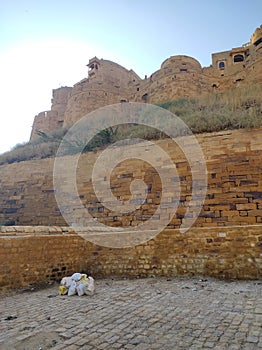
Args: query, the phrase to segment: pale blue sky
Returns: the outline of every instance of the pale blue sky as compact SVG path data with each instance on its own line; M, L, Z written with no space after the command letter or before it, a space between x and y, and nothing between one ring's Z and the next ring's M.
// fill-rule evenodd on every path
M5 151L19 142L28 141L34 116L43 110L49 110L52 89L61 86L71 86L87 75L86 65L91 57L96 55L100 58L113 60L127 68L132 69L142 77L149 75L158 69L163 61L172 55L183 54L195 57L204 66L211 65L211 53L230 49L248 42L252 33L262 22L262 0L245 1L225 0L216 1L170 0L107 0L94 1L86 0L47 0L43 1L23 0L0 1L0 35L1 117L0 152Z

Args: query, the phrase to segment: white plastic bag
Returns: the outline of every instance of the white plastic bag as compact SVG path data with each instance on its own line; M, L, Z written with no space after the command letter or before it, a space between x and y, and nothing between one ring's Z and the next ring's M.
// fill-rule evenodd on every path
M78 296L81 296L85 294L85 283L84 283L80 281L80 282L77 283L76 289Z
M95 282L93 277L89 276L88 278L86 274L76 273L75 273L70 277L63 277L60 283L59 292L60 295L65 295L67 292L69 297L77 294L81 296L85 294L89 295L93 295L95 291Z
M77 282L78 281L81 279L82 275L81 273L74 273L71 277L72 280Z
M76 282L74 281L73 280L69 288L68 292L68 296L71 296L76 294Z
M88 282L87 287L85 292L87 293L85 294L94 294L95 290L95 283L93 277L89 276L88 278Z
M72 281L71 277L63 277L60 283L61 286L66 286L64 287L69 288L71 285L73 281Z

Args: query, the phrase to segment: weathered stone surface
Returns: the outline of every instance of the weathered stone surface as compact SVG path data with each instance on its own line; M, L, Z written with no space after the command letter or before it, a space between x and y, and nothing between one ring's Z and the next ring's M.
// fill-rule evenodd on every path
M60 280L63 276L70 275L76 271L84 271L97 277L106 277L110 276L129 277L192 275L212 276L221 278L258 279L262 277L261 241L261 225L233 226L221 228L217 227L193 228L182 234L178 229L165 229L154 238L142 244L128 248L109 248L96 245L84 239L70 228L62 227L59 233L56 227L14 227L13 231L5 228L0 235L0 288L12 288L31 284L56 280ZM96 234L104 234L100 229Z
M68 101L69 95L72 90L72 87L61 87L53 90L53 94L51 111L45 111L40 113L35 117L31 133L30 140L32 140L38 137L36 133L38 131L47 133L58 129L62 127L64 123L64 116Z
M97 292L91 297L66 296L62 297L57 295L58 286L40 290L29 290L23 293L16 293L0 298L1 318L0 349L6 350L21 349L49 349L60 350L64 349L73 350L81 349L85 350L104 349L168 350L225 349L260 349L262 344L261 323L261 286L256 282L235 281L228 282L216 280L211 278L206 279L182 277L178 278L155 278L125 280L97 279Z
M206 196L202 210L194 225L199 227L260 224L262 220L262 177L261 168L262 146L262 128L250 130L238 130L196 135L205 156L208 174L208 183ZM172 181L165 184L165 193L162 197L162 185L157 171L141 160L130 159L118 165L114 170L111 177L111 188L116 200L130 200L138 206L137 210L129 215L125 215L107 209L108 205L112 204L106 193L100 192L95 194L92 182L92 173L94 165L101 152L87 153L80 157L77 178L79 195L85 207L91 212L94 217L111 226L135 226L140 222L151 217L160 203L164 212L171 213L173 209L173 202L179 199L179 204L175 214L170 222L169 227L174 228L180 227L191 198L191 191L192 175L188 161L177 145L167 140L162 140L157 143L169 154L177 169L178 174L181 191L178 199L172 190ZM0 223L8 225L47 225L66 226L65 222L56 203L53 185L53 169L54 159L35 160L0 166L1 175L0 182L1 193L0 200ZM139 195L135 198L130 199L130 184L135 179L143 179L151 190L145 195L147 199L144 204ZM133 155L140 145L130 145ZM64 168L60 175L62 181L64 174ZM190 150L189 153L192 158L194 150ZM65 192L69 191L65 183ZM78 218L78 209L74 213ZM160 220L156 214L155 219Z

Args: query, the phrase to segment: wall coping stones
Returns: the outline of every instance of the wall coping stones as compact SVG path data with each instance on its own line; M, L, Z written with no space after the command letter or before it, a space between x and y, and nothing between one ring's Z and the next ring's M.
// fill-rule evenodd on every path
M54 235L78 235L78 234L73 227L65 226L0 226L0 237L11 236L31 236ZM217 231L218 237L226 237L229 230L240 228L242 231L244 227L248 230L256 229L260 227L261 229L261 236L262 234L262 224L255 224L253 225L235 225L219 227L218 226L202 227L192 227L187 231L185 233L181 233L181 235L186 235L193 232L198 233L207 234L211 232ZM78 227L77 231L81 233L90 233L94 232L94 234L103 233L109 233L116 230L116 228L119 233L123 232L120 228L112 227L108 226L102 229L99 227L91 226L86 227ZM172 228L166 227L162 232L175 231L179 232L179 228ZM131 232L137 233L140 232L139 230ZM149 229L147 232L150 233Z

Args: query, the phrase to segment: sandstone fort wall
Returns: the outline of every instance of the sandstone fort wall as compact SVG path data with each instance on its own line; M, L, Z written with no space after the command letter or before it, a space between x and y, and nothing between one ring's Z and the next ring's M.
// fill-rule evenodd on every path
M131 248L113 249L95 245L78 236L70 228L52 227L3 227L0 231L0 288L11 288L49 281L59 281L64 276L68 276L77 271L87 273L95 278L112 276L123 277L170 276L187 274L187 275L210 276L221 278L256 279L261 278L261 248L262 242L261 229L262 225L240 226L217 228L192 228L184 234L175 229L167 229L163 231L154 239Z
M202 210L194 225L199 227L241 225L252 225L262 223L262 170L261 166L262 148L262 128L250 130L238 130L196 135L206 160L208 183L206 196ZM53 185L53 158L4 165L0 167L1 176L0 181L1 194L0 199L0 222L7 225L52 225L65 226L65 222L56 203ZM78 192L83 204L93 216L107 225L118 226L133 226L153 215L161 200L162 205L166 211L170 210L177 199L168 184L164 184L168 189L161 199L162 186L157 172L146 163L139 160L131 160L123 162L116 167L111 178L111 187L116 198L126 201L130 196L130 182L136 178L144 179L148 187L147 200L131 215L121 215L106 209L108 199L102 192L97 199L92 184L92 172L93 166L100 152L85 153L80 158L77 174ZM169 228L178 228L181 224L192 195L192 175L188 161L177 145L168 140L160 140L159 144L171 157L177 169L181 189L179 205L175 215L170 222ZM193 158L194 154L189 144L189 153ZM136 150L140 145L129 146ZM64 174L59 174L62 184ZM135 200L140 201L139 194ZM77 209L74 215L78 217Z
M226 91L233 88L246 87L261 83L262 79L262 26L256 29L248 43L236 48L226 51L212 54L212 65L208 67L201 67L200 63L194 58L183 55L172 56L164 61L159 69L150 76L142 79L132 70L128 70L116 63L95 57L90 60L88 66L88 76L70 88L63 87L59 89L53 90L53 97L51 111L42 112L35 117L31 136L31 140L37 137L36 131L49 132L63 127L67 127L74 123L90 112L98 108L123 101L154 103L159 103L180 98L190 98L205 94Z
M107 248L88 242L74 232L72 228L66 227L55 200L53 184L53 159L36 160L0 166L0 186L1 190L0 203L0 221L8 225L23 225L21 226L1 226L0 231L0 288L15 287L52 280L57 280L76 271L81 271L92 275L96 278L108 276L130 277L134 276L169 276L179 274L202 275L226 278L261 278L262 266L261 256L262 236L262 170L261 166L262 146L262 128L254 130L235 130L197 136L205 156L208 173L208 188L203 208L198 219L192 228L185 233L178 231L191 196L190 182L193 178L188 163L183 155L170 141L164 140L158 141L162 148L169 152L177 167L181 186L180 204L175 215L166 229L148 242L129 248ZM141 220L148 218L159 204L159 180L156 173L141 163L131 162L119 166L112 178L115 196L123 197L128 194L129 183L137 174L138 165L149 187L147 205L141 208L132 216L120 216L103 209L93 191L91 181L91 168L100 153L94 152L81 156L78 174L78 190L83 202L89 209L92 215L108 225L117 226L137 225ZM169 193L163 200L163 206L167 211L173 200L173 193ZM107 198L101 198L105 205Z

